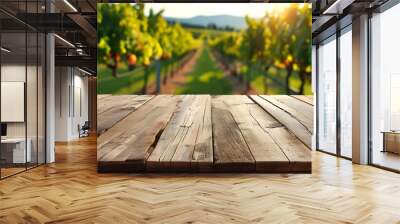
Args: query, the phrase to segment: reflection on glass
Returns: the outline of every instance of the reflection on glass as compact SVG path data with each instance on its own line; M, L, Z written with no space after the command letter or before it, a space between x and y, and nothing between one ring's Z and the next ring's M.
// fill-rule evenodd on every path
M38 68L37 66L38 71L38 75L37 80L38 84L37 88L38 92L38 99L37 97L38 103L38 121L37 125L38 131L37 142L38 152L37 161L39 165L45 163L45 69L44 71L46 53L45 55L45 35L40 33L38 35Z
M31 152L30 141L26 141L26 135L25 102L26 80L26 37L25 33L7 33L3 32L1 35L1 46L9 50L7 51L2 50L1 65L1 122L6 133L2 134L1 147L1 154L2 166L1 171L2 177L8 176L23 171L26 167L26 162L31 162Z
M0 179L46 162L45 161L45 73L44 67L45 63L45 35L27 27L24 23L16 20L1 12L0 17L3 21L12 21L12 23L2 23L0 29L1 59L0 57L1 75L1 104L0 108L1 114L1 135L2 137L0 147ZM43 13L45 9L45 0L37 1L0 1L0 7L20 15L24 13Z
M398 59L398 52L400 52L400 45L397 43L400 38L400 33L392 27L397 27L400 20L400 5L397 5L382 13L374 15L371 22L372 28L372 56L371 105L372 111L371 115L372 127L372 163L378 165L393 169L400 170L400 107L399 103L400 89L400 69Z
M37 134L38 130L37 129L38 115L37 104L38 90L37 86L38 80L38 70L37 66L38 60L38 55L37 45L38 37L36 32L27 32L27 51L28 55L27 68L27 105L27 143L29 144L28 149L30 149L30 157L27 164L28 168L33 167L37 165L38 147Z
M350 158L352 157L352 34L351 30L341 35L340 40L340 70L341 68L340 77L340 110L341 132L341 155Z
M332 40L324 44L319 46L318 51L318 101L319 104L318 109L318 145L318 149L332 153L336 153L336 41L333 37Z

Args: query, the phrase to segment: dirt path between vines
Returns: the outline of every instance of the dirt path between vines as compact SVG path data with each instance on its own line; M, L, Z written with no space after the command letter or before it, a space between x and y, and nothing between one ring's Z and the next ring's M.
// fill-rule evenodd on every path
M190 73L193 69L195 64L196 64L198 58L203 49L203 47L200 48L195 51L197 52L191 53L190 57L191 57L179 70L174 73L172 77L170 76L168 77L166 85L162 83L163 80L161 80L161 91L158 94L175 94L176 89L180 87L185 85L186 81L186 74ZM157 94L156 92L156 84L154 81L149 87L147 92L150 94Z
M246 86L245 81L241 82L240 81L238 78L231 75L231 71L223 65L223 64L216 56L212 51L211 54L210 54L212 58L218 66L224 73L224 75L228 78L230 83L233 88L232 94L234 95L237 94L244 94L248 95L257 94L257 93L254 89L250 88L250 90L246 91Z

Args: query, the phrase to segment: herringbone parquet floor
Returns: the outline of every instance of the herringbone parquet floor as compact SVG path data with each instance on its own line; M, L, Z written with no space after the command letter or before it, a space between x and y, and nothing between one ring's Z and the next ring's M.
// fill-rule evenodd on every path
M0 181L0 223L175 223L325 223L400 223L400 175L368 166L351 165L351 162L318 152L313 152L313 174L203 174L156 175L122 174L97 174L96 169L96 144L93 137L82 141L57 146L57 163L40 167L22 174Z

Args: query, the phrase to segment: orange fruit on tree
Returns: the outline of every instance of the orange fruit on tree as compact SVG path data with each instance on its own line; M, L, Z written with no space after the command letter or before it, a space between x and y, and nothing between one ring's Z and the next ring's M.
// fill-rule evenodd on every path
M137 58L135 54L130 54L128 57L128 61L129 65L135 65L137 61Z

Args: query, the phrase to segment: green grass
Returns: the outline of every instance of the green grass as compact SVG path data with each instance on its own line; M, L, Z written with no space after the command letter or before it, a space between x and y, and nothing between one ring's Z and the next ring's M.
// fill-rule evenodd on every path
M210 54L210 50L208 46L204 46L196 64L195 64L192 72L187 75L187 80L186 85L176 90L176 94L211 94L215 95L220 94L232 94L232 87L227 77L225 77L223 72L212 59Z
M286 69L278 69L272 66L268 71L268 78L267 82L268 86L264 86L265 72L261 71L262 68L254 69L251 79L251 87L258 93L274 95L283 95L287 94L286 91ZM298 73L294 72L289 81L289 86L292 91L298 92L300 87L301 83ZM311 82L307 81L304 88L305 95L312 95L311 88ZM248 77L248 72L247 66L242 66L241 72L244 74L245 78Z
M132 71L126 71L121 75L115 78L107 74L112 72L109 68L108 71L100 70L98 82L98 94L132 94L139 93L143 85L144 81L143 79L144 75L144 71L141 67ZM155 69L153 65L150 69L149 84L155 79ZM103 72L104 76L101 75Z
M122 64L118 69L117 78L112 77L112 73L110 69L103 65L98 65L98 77L97 88L98 94L140 94L144 83L144 67L139 67L131 71L129 71L126 64ZM150 70L148 82L148 86L149 86L156 81L156 69L154 64L150 66ZM174 59L176 60L170 61L175 65L179 59ZM162 72L162 78L166 73ZM165 69L165 67L162 68Z

